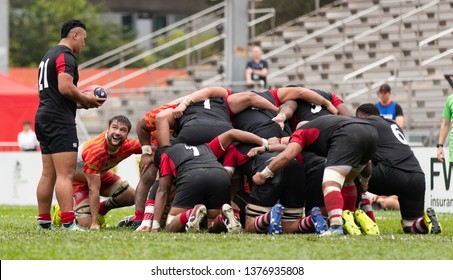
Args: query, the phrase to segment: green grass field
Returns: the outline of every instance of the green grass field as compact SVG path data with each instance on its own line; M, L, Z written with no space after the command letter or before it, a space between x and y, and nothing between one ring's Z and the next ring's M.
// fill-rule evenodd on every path
M278 259L303 260L453 260L453 214L438 213L443 229L442 235L413 235L403 234L400 224L400 213L395 211L376 211L376 215L381 233L379 236L320 237L312 234L304 235L289 235L273 236L253 234L243 234L235 235L202 233L198 234L182 234L134 232L130 229L114 227L122 217L133 213L133 208L120 209L109 212L107 222L112 226L106 230L81 232L41 231L36 229L36 207L0 206L0 259L5 260L152 260L266 260Z

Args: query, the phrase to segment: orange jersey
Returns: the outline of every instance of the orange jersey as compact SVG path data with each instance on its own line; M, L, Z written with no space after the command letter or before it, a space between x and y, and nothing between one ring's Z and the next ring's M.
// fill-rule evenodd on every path
M106 132L104 132L84 143L81 148L79 154L79 163L83 162L83 171L87 174L103 174L113 167L119 164L123 160L134 154L142 154L141 147L139 140L127 138L118 151L114 154L109 154L108 152L106 136Z
M145 114L144 119L148 129L150 130L150 143L153 148L153 153L160 145L157 139L156 122L156 118L157 114L169 108L175 109L179 104L180 103L176 103L170 102L154 109L150 111ZM174 131L172 130L169 132L171 133Z

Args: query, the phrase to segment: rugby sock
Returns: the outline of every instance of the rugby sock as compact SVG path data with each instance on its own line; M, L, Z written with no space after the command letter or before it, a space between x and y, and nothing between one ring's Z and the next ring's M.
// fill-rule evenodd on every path
M70 211L66 212L61 212L60 217L61 217L61 221L63 225L63 226L67 228L71 226L74 221L75 216L73 211Z
M270 223L270 217L271 213L270 211L265 214L255 218L254 223L254 225L256 232L263 232L267 231Z
M99 209L99 213L100 215L104 215L111 209L106 209L105 205L105 201L101 201L103 202L100 202Z
M234 213L234 215L239 222L240 220L241 210L239 209L233 209Z
M425 234L428 233L428 228L426 225L423 217L421 217L414 221L414 222L411 227L411 233L421 234Z
M45 229L49 229L51 226L51 215L49 214L39 214L38 217L38 225L43 228Z
M331 191L324 196L324 200L329 219L331 225L342 225L342 212L344 202L340 190L336 191Z
M370 200L369 199L365 192L362 192L361 194L361 198L360 207L367 215L370 218L376 223L376 221Z
M348 210L352 212L355 210L355 206L357 199L357 189L356 185L352 182L352 184L345 185L341 190L341 194L343 198L344 202L343 210Z
M145 203L145 209L144 213L143 220L153 220L154 216L154 208L155 200L151 199L147 199Z
M134 217L135 215L135 218L134 225L139 226L141 223L144 217L144 210L135 210Z
M186 225L189 219L189 218L193 211L193 209L189 209L191 210L188 210L180 214L180 222L182 225Z
M306 216L308 217L304 217L298 220L297 224L299 229L301 233L310 233L314 232L314 225L311 216Z

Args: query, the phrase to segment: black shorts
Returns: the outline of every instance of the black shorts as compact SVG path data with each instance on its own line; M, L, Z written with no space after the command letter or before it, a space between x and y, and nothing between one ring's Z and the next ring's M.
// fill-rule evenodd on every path
M201 118L194 118L194 119L187 121L184 125L180 130L177 135L173 140L173 144L180 143L184 143L190 145L198 145L208 143L216 137L221 134L233 128L230 123L224 121L220 121Z
M42 154L51 154L65 152L77 152L78 148L79 141L78 140L76 126L70 124L48 123L35 123L35 132L41 148Z
M225 169L215 168L199 168L190 170L178 175L176 182L176 194L172 206L175 207L189 209L193 208L197 204L204 204L207 209L221 209L222 205L226 203L230 204L230 197L231 181L230 177Z
M371 158L377 150L378 136L376 129L373 126L353 123L342 127L334 132L335 137L329 147L326 164L326 167L343 165L355 167L366 164Z
M257 186L252 181L251 188L250 198L249 202L252 204L264 207L272 207L279 201L284 207L293 208L302 208L304 204L306 191L305 184L305 174L302 166L294 159L290 164L281 171L276 173L273 177L268 179L263 185ZM267 161L260 165L257 169L253 170L253 174L263 171L270 161Z
M407 172L380 164L372 166L372 174L369 183L369 187L368 191L377 195L397 195L400 206L400 211L403 219L412 219L421 217L424 213L425 187L425 175L422 173L415 173Z

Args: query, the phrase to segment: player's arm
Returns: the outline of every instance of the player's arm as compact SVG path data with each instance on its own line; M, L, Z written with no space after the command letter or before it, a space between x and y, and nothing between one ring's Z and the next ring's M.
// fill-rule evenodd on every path
M189 106L194 103L200 102L210 98L225 97L229 94L228 90L222 87L207 87L209 88L204 88L199 90L192 93L187 97L173 110L173 114L174 118L178 119L178 118L182 117L183 113L186 109Z
M93 93L86 95L80 92L77 88L73 83L73 78L70 74L66 73L60 73L58 76L58 89L60 93L66 97L75 101L83 108L95 108L100 107L107 98L99 98L95 97Z
M236 114L241 112L250 107L252 107L269 110L273 112L277 112L278 108L273 104L269 101L263 97L253 92L242 92L233 94L228 97L228 105L232 113Z
M152 154L152 152L150 144L150 135L151 131L149 129L147 125L144 117L143 117L137 122L136 129L137 137L138 137L140 144L142 148L142 154L141 159L139 165L139 170L141 175L143 175L148 168L153 162L154 157Z
M165 175L167 176L160 177L159 180L159 184L156 195L155 200L153 224L152 225L152 231L157 233L160 229L160 221L161 221L164 214L165 209L168 197L169 197L171 189L172 183L172 176L170 175Z
M268 142L267 140L247 131L243 131L238 129L231 129L223 133L218 136L219 142L223 149L225 150L235 141L251 144L259 145L268 146Z
M101 179L99 174L86 174L85 172L85 177L87 181L89 189L89 200L91 216L91 224L90 229L97 230L99 229L98 218L100 201L100 197Z
M451 121L449 118L442 118L442 121L439 134L438 144L440 144L437 148L437 157L439 161L444 162L444 158L445 158L443 145L444 143L450 127Z
M404 127L404 116L402 108L399 104L396 104L395 108L396 114L395 121L402 130Z
M276 143L274 144L270 144L266 147L267 146L261 146L252 148L247 154L248 157L253 157L260 153L269 152L280 152L284 151L287 147L287 145L286 144Z
M328 100L323 97L315 92L309 89L301 87L289 87L285 88L280 88L277 93L281 102L285 102L288 100L295 100L300 99L313 104L320 105L324 107L333 114L337 114L338 112L337 108Z
M294 100L288 100L281 104L280 106L278 115L272 119L274 121L278 123L283 130L284 127L284 122L288 119L292 118L292 117L294 113L297 109L297 102Z
M279 171L285 167L302 151L302 147L297 143L292 142L288 144L287 148L276 156L262 172L258 172L254 175L252 179L256 185L260 185L264 184L268 178L273 177L275 173Z
M156 125L157 135L158 141L160 146L170 146L171 129L174 129L176 126L176 120L173 115L173 110L171 107L160 112L156 115Z

